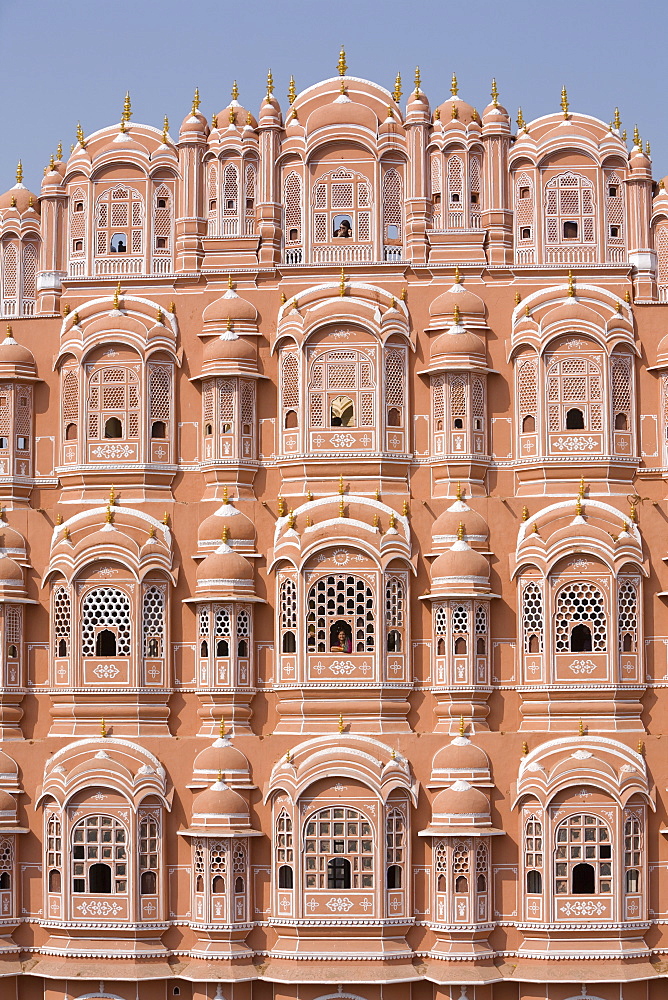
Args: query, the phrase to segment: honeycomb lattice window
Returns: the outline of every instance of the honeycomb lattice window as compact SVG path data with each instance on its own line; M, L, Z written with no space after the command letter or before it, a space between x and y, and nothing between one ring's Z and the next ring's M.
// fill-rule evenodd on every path
M72 832L72 892L77 893L128 893L128 840L126 828L114 817L102 815L89 815L77 822Z
M117 186L102 193L98 198L96 204L96 255L101 256L121 254L142 254L143 247L144 199L138 190L121 185Z
M211 841L209 851L209 871L213 881L218 876L226 877L227 872L227 851L225 841ZM217 884L213 889L214 892L223 891L223 887Z
M345 631L352 653L371 653L375 647L376 616L374 595L370 586L363 579L343 574L337 574L320 579L310 588L307 603L307 628L314 627L317 652L322 653L331 651L333 646L338 646L339 630Z
M327 242L341 239L338 234L342 221L347 221L350 233L349 242L369 242L372 237L371 214L368 210L372 203L370 182L362 175L345 167L338 167L319 177L313 187L312 204L314 209L313 220L313 242Z
M522 363L517 368L517 387L519 410L520 429L523 433L531 429L536 430L538 399L537 361L533 358ZM533 422L531 428L526 422L527 416Z
M281 584L279 601L280 609L280 619L281 629L297 630L297 590L295 581L291 579L286 579Z
M436 606L434 614L434 631L437 636L445 636L447 633L447 611L445 606Z
M632 362L629 355L613 355L611 375L612 391L612 418L615 429L630 430L632 420Z
M403 191L401 177L396 169L390 169L383 175L382 194L383 228L383 237L384 241L396 242L402 239Z
M403 628L404 624L405 605L406 600L404 579L393 577L387 581L386 588L386 623L388 627L399 628Z
M198 839L195 843L193 863L194 872L196 881L195 886L196 891L203 891L203 877L205 869L204 842Z
M283 358L281 384L284 409L298 409L299 405L299 379L298 362L295 354L288 354Z
M386 406L403 407L405 402L405 355L403 351L395 349L388 349L385 354L385 388Z
M36 279L38 255L38 247L36 243L30 242L26 242L23 249L22 297L24 301L34 300L36 292Z
M597 815L578 814L568 817L559 824L555 832L555 891L556 895L571 894L609 894L612 890L612 848L609 826Z
M556 244L576 242L594 244L596 240L594 191L592 181L581 175L567 172L549 180L545 189L546 239L547 244Z
M74 424L77 429L79 417L79 383L78 372L71 370L65 374L63 381L63 414L64 436L67 436L67 429L70 424Z
M151 585L144 591L143 600L142 626L143 638L143 656L148 657L164 657L165 625L165 585Z
M111 630L116 637L116 656L122 657L130 655L131 622L130 617L130 600L124 592L115 588L101 587L88 592L84 598L82 608L82 654L87 657L96 656L96 642L98 634L103 630Z
M171 413L171 368L163 366L149 365L149 397L150 419L168 421Z
M351 404L346 409L344 426L374 426L375 391L365 393L365 389L376 390L375 367L367 354L353 350L336 350L319 355L311 362L309 372L310 406L311 427L323 427L323 419L332 426L338 426L344 418L333 411L332 404L343 392Z
M602 593L596 586L586 581L575 581L561 588L557 596L555 617L556 649L558 653L574 651L574 631L581 625L588 629L590 637L589 649L581 649L576 651L605 652L607 647L607 623Z
M477 886L478 891L486 891L486 886L489 867L489 854L487 845L481 842L477 845L475 862L476 868L476 876L478 881Z
M100 440L106 437L129 439L139 438L141 412L140 407L140 389L138 374L129 367L121 366L96 370L90 377L88 395L88 435L91 440Z
M18 291L18 251L16 245L5 240L0 243L2 262L2 269L0 275L2 279L2 297L5 302L4 311L7 311L7 302L12 300L16 302ZM15 305L12 305L11 312L15 310Z
M437 841L434 846L434 870L438 881L440 877L445 877L447 873L447 848L444 841Z
M618 592L618 636L620 652L629 652L638 650L638 587L635 580L620 580Z
M567 430L574 427L590 431L601 431L603 426L603 410L602 377L599 366L585 357L578 358L565 358L556 362L549 367L547 375L549 431L554 432ZM582 417L574 425L568 416L578 410Z
M475 613L475 631L476 637L486 637L488 632L488 618L486 605L477 605Z
M76 188L69 200L69 252L71 257L79 259L85 255L86 237L87 200L83 188Z
M468 878L470 871L470 851L468 846L460 841L454 844L452 855L452 870L453 888L455 892L468 892Z
M234 876L244 876L246 872L247 862L247 853L246 848L243 842L239 840L234 840L232 850L232 868Z
M374 884L374 838L372 825L362 813L355 809L339 807L321 809L311 816L305 824L303 850L305 873L305 885L307 889L371 889Z
M657 226L654 237L654 241L657 254L657 273L659 285L663 288L668 287L668 224L664 224Z
M153 252L158 256L167 256L171 253L172 239L172 223L173 219L172 196L169 188L162 183L154 192L153 201Z
M451 625L453 637L460 636L467 636L469 631L469 607L462 605L458 605L453 608Z
M64 586L59 586L54 589L53 606L54 640L55 644L54 654L58 656L65 656L69 654L71 629L71 600L69 590Z
M14 875L14 845L12 839L6 838L0 840L0 875L5 875L4 881L8 881L9 885L2 886L2 888L10 888Z
M231 634L231 620L230 609L227 607L216 607L214 610L214 632L216 640L222 639L229 642ZM217 655L229 655L229 651L223 652L217 652Z
M204 605L199 607L198 614L198 629L200 637L208 637L210 630L210 610L208 606Z
M525 653L535 653L542 652L544 647L544 617L543 596L541 588L536 582L530 582L525 585L522 596L523 645Z
M286 176L284 183L284 230L286 242L301 242L302 234L302 190L301 177L293 171Z

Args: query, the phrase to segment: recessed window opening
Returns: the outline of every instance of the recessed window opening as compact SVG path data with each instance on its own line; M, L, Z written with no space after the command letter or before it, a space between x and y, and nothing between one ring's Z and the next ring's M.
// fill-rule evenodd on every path
M146 871L142 872L140 880L140 894L155 894L157 890L157 880L155 871Z
M610 225L610 237L614 239L621 237L621 231L620 227L615 225Z
M459 417L458 417L454 419L454 428L457 429L463 429L464 425L463 418Z
M570 408L566 414L566 429L584 429L585 425L584 420L584 412L578 408Z
M530 190L528 186L524 186L519 188L519 196L522 200L530 197Z
M327 889L351 889L351 863L347 858L339 857L329 859L327 867Z
M217 200L212 198L209 202L209 210L215 210L217 206Z
M386 883L387 889L400 889L402 882L402 871L399 865L394 864L389 866L387 870Z
M94 863L89 870L89 882L90 888L89 890L91 894L106 894L111 893L111 868L108 864L102 863Z
M50 892L61 892L61 875L60 871L56 869L52 869L49 873L48 878L48 887Z
M167 248L167 239L164 237L156 237L156 249L163 249Z
M353 234L352 218L347 215L336 215L333 220L332 227L332 234L334 238L352 238Z
M393 630L388 631L387 640L387 650L390 652L401 652L401 633L397 630Z
M526 880L526 889L527 893L542 893L542 876L540 872L535 870L527 871Z
M628 428L628 421L626 413L618 413L615 417L614 425L616 430L621 430L626 431Z
M593 865L586 863L580 863L574 866L572 873L572 894L595 894L595 871Z
M210 437L213 433L213 428L211 423L207 423L205 426L205 435Z
M530 414L524 417L522 423L522 433L531 433L535 432L536 426L535 417Z
M486 651L486 644L484 638L478 638L476 644L476 653L479 655L484 655Z
M401 411L396 407L391 407L388 411L388 418L387 420L388 426L396 427L401 426Z
M95 652L97 657L115 657L117 654L117 642L115 633L108 629L102 629L96 636Z
M110 439L118 439L123 437L123 429L121 420L116 417L110 417L105 422L105 438Z
M592 652L592 633L590 627L581 623L574 626L571 633L570 640L570 648L571 652Z
M219 639L216 644L216 657L229 657L229 642L225 639Z
M225 891L225 882L224 877L220 875L216 875L212 881L212 894L223 894Z
M617 197L618 193L618 189L616 185L610 185L608 189L608 193L609 197Z
M167 199L165 198L159 197L157 200L157 208L166 208L167 206Z
M289 242L297 242L299 238L298 228L291 228L289 231L288 238Z
M454 651L456 655L463 655L467 653L467 643L466 639L462 637L455 638L454 647Z
M342 426L346 427L355 426L355 414L353 401L348 396L338 396L331 401L330 408L330 426L334 427L338 426Z
M0 436L0 449L4 449L8 448L9 444L8 439L9 438Z
M288 865L280 865L278 873L278 887L281 889L293 889L294 876L292 867Z
M479 200L479 196L478 192L471 192L471 203L474 204L478 204Z
M568 221L563 223L563 240L578 239L578 222Z
M57 654L59 657L63 657L67 656L67 643L65 639L61 638L58 643Z
M291 409L286 412L285 417L285 429L295 429L298 425L298 416L296 411Z
M626 872L625 883L625 891L628 893L637 893L639 890L640 872L636 869L631 869Z
M73 248L74 252L82 252L83 250L83 241L81 240L75 240L73 244Z
M531 227L522 227L520 234L521 239L531 239Z
M166 425L164 421L159 420L153 422L151 429L151 438L164 439L166 436Z
M293 632L287 630L283 635L282 652L287 653L294 653L296 650L295 636Z
M387 231L386 235L388 240L399 240L399 227L395 224L387 224Z
M117 233L112 236L110 243L110 252L115 253L127 253L127 237L123 234Z
M459 193L455 192L451 192L450 197L451 202L457 203L460 202L460 197Z
M236 894L245 892L245 883L243 877L239 876L235 879L234 890Z
M208 657L208 644L207 640L202 640L200 647L200 656L204 657Z
M534 634L529 637L528 650L531 653L538 653L540 650L539 639L537 635Z
M17 436L17 450L28 450L28 442L26 437L22 436Z
M247 640L243 639L239 639L237 646L237 655L244 658L248 656L248 647Z
M74 211L77 212L82 212L84 209L84 205L82 201L77 201L74 205Z
M468 892L468 878L463 875L456 876L454 890L457 893L464 893Z
M65 434L66 440L76 440L78 435L78 429L76 423L69 423L66 428L66 432Z
M16 644L10 643L7 648L7 654L8 658L13 659L18 658L18 648Z

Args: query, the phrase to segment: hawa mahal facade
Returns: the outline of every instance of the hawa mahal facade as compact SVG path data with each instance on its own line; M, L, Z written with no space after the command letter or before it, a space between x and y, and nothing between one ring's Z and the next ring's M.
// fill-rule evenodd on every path
M514 128L495 91L481 115L457 94L432 107L418 80L409 98L348 74L342 52L338 75L297 94L293 81L283 111L269 86L257 117L234 99L209 121L195 100L178 133L133 123L128 97L120 123L78 137L69 158L52 158L37 196L18 179L0 202L0 500L0 993L22 1000L401 1000L660 1000L668 971L667 731L668 701L668 196L636 131L630 151L618 117L609 125L568 107Z

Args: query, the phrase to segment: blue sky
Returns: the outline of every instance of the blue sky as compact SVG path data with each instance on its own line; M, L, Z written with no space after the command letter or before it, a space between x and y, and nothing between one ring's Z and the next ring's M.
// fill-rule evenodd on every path
M299 90L335 73L340 44L345 44L350 75L372 79L391 89L398 70L403 74L405 99L418 63L432 108L448 96L452 71L458 73L460 96L482 110L488 101L491 77L497 77L501 101L515 117L520 104L527 120L559 109L561 85L567 85L571 109L610 119L617 104L630 137L637 121L643 139L651 142L655 178L668 174L668 111L663 81L666 55L665 8L656 1L566 0L548 4L543 0L458 0L405 0L337 0L302 2L179 0L59 0L58 4L32 0L0 0L0 50L3 138L0 147L0 192L12 186L17 158L23 159L26 184L37 191L44 167L60 139L68 151L79 119L87 133L119 120L125 92L130 89L134 120L161 126L167 113L173 136L189 107L195 85L200 89L203 111L207 116L227 105L233 79L239 80L240 101L255 112L264 93L267 68L272 67L277 98L285 106L289 76L294 74Z

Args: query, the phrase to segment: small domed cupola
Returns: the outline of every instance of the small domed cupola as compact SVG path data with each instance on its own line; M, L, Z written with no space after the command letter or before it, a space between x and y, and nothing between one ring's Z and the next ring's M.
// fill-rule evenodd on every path
M490 567L486 558L469 546L464 537L464 526L460 522L457 538L451 548L437 557L431 568L431 596L469 596L490 594Z

